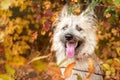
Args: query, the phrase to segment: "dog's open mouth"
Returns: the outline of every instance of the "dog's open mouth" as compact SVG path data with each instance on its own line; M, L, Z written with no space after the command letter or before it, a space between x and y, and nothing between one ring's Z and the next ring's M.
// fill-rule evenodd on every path
M66 56L70 58L73 58L75 54L76 50L75 52L76 48L78 48L81 44L81 42L66 42Z

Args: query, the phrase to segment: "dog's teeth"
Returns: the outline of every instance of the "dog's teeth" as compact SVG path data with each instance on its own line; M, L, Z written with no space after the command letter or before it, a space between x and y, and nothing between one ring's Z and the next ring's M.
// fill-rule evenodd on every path
M73 43L76 48L78 44L78 43L79 42L73 42L72 45ZM66 47L70 45L68 44L70 44L72 43L68 42L66 43Z
M78 43L78 42L76 42L75 45L76 48Z
M67 46L70 44L67 42L66 45Z

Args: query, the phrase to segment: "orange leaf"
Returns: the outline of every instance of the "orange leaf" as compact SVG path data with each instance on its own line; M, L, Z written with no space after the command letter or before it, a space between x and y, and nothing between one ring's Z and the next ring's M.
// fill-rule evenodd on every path
M30 42L32 43L36 40L38 36L38 32L37 31L32 34Z
M95 72L94 61L92 58L88 58L88 72L89 72L85 77L85 79L89 79L91 75Z
M104 16L107 18L111 17L111 15L112 14L108 13Z
M53 76L55 75L53 74L56 74L60 76L62 75L61 71L57 64L53 62L50 62L47 67L47 69L46 69L49 74Z
M70 64L66 67L66 68L64 72L64 74L65 78L69 78L70 77L72 73L72 69L73 69L76 63L74 62Z

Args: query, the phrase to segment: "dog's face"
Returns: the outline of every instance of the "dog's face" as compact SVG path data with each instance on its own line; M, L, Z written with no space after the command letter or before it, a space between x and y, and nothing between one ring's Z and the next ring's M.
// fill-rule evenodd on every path
M87 10L85 11L78 16L72 15L68 15L67 12L67 6L63 8L61 16L59 20L61 21L56 25L56 28L54 32L53 45L54 49L57 53L58 54L65 54L67 57L72 58L75 56L79 55L80 54L84 54L84 48L86 48L86 46L89 50L89 46L95 46L96 44L95 37L96 27L95 20L96 22L95 17L93 12L86 13L89 11ZM85 49L88 54L89 54L86 49ZM88 47L85 45L89 45Z

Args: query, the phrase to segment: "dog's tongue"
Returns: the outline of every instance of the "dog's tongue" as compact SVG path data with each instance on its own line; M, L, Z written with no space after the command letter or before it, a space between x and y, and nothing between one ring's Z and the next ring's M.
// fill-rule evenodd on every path
M68 43L67 45L66 52L66 56L70 58L73 58L75 53L75 43Z

